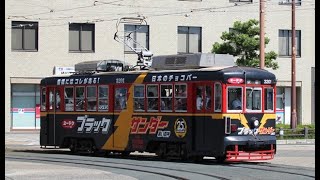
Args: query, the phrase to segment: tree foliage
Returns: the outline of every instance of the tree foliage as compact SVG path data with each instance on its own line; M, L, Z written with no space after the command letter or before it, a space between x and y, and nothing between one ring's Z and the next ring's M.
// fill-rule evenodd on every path
M260 67L260 61L258 52L260 48L260 36L259 20L251 19L246 22L237 21L233 23L233 28L228 32L223 32L220 38L225 42L221 43L216 42L213 44L212 53L225 54L230 54L237 57L236 64L240 66ZM275 69L279 67L277 62L275 62L277 55L273 50L269 52L265 53L265 67ZM265 37L265 45L269 43L269 38Z

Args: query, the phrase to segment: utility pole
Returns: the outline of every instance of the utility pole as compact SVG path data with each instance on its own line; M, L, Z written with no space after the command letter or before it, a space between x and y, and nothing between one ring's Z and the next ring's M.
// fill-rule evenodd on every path
M265 33L264 29L265 25L264 26L265 20L264 18L265 14L265 0L260 0L260 68L263 69L264 69L265 61Z
M295 0L292 0L292 50L291 54L292 52L291 58L292 56L292 69L291 92L291 129L295 129L297 125L296 105L296 66L296 44L295 39L296 35L295 24Z

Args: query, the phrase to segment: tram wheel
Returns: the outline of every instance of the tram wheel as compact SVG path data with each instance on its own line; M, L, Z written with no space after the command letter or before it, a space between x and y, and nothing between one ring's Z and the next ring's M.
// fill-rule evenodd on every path
M199 155L197 156L193 156L192 158L194 162L201 162L202 161L204 156Z
M105 151L104 156L107 157L111 154L111 151Z
M218 163L224 163L226 159L226 157L224 154L223 156L219 156L215 157Z
M121 156L126 157L130 155L130 151L123 151L122 153L121 151Z
M157 150L156 154L160 159L164 159L166 154L166 144L164 143L160 143L159 147L158 148L158 152Z
M181 144L181 148L180 155L181 159L184 161L188 159L188 156L186 146L184 143L182 146Z

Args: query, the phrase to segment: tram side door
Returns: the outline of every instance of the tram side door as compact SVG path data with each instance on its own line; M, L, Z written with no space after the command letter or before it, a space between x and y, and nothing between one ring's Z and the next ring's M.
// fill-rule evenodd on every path
M113 86L113 123L114 135L113 137L114 147L119 148L126 148L128 141L128 135L130 132L132 111L132 106L130 111L128 106L129 88L130 86L126 84L118 84Z
M46 119L46 124L44 127L46 128L47 140L47 144L50 145L56 145L56 112L60 110L60 95L59 90L54 87L48 87L47 90L48 94L47 95L47 103L48 101L47 107L47 111L48 111Z
M212 118L209 114L213 113L213 83L204 82L202 83L195 83L193 87L194 98L193 99L194 108L195 116L193 116L193 148L198 151L202 151L211 150L213 146L213 145L212 141L214 129L213 131L214 126Z

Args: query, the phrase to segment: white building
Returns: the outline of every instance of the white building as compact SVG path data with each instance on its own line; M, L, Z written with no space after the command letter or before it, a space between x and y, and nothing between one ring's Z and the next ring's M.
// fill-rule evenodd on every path
M140 26L130 24L118 26L121 32L135 30L132 36L149 49L156 55L199 52L211 52L213 42L221 42L220 37L223 31L227 31L232 27L234 20L246 21L250 19L259 19L259 0L163 0L159 1L143 0L80 0L31 0L27 1L19 0L7 0L5 6L5 53L6 57L5 62L5 119L6 131L21 129L39 129L39 85L41 78L52 75L55 69L72 67L81 61L112 59L124 60L134 65L138 57L122 44L114 40L117 20L122 17L146 17L147 26ZM315 0L300 0L296 7L297 52L296 65L297 106L298 124L309 124L314 123L314 105L315 43ZM291 30L291 6L289 0L266 0L265 32L270 41L266 48L266 52L273 50L279 54L278 61L280 68L274 71L278 79L278 110L282 123L290 124L291 80L291 39L288 34Z

